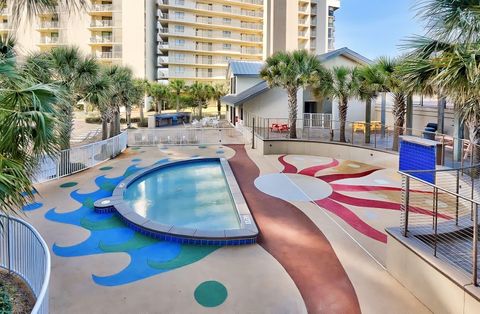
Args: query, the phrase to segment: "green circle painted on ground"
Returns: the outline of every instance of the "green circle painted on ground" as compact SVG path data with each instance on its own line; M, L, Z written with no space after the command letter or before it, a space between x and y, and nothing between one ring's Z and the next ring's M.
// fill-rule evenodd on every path
M106 167L99 168L99 170L104 171L110 170L114 168L110 166L104 166Z
M228 295L227 289L224 285L217 281L205 281L198 286L195 290L194 295L196 301L201 305L205 307L215 307L221 305L226 299Z
M134 150L139 150L142 148L138 147L134 147L130 149Z
M64 183L60 185L60 188L68 188L76 186L79 183L75 182L66 182L68 183Z

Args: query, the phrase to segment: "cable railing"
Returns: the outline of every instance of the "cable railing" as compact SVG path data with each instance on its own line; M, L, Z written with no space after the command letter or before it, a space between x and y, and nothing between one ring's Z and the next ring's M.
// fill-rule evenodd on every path
M127 133L123 132L117 136L98 142L76 147L66 150L61 151L57 156L46 156L40 160L37 170L33 178L34 182L39 183L45 182L73 174L95 166L115 157L125 150L127 146Z
M49 313L49 286L51 265L50 254L48 247L43 239L40 235L31 225L24 221L14 217L10 217L0 214L0 267L21 277L25 283L29 286L36 300L32 313L37 314Z
M408 238L421 248L452 267L474 285L478 285L479 256L478 245L479 230L478 225L478 209L480 202L480 191L478 181L479 165L469 167L452 169L413 171L400 171L402 178L402 188L401 225L403 236ZM421 179L426 174L433 175L433 183Z

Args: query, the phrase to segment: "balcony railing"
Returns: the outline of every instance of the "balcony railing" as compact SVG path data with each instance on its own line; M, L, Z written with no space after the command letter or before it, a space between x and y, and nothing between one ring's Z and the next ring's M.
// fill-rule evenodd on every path
M60 41L59 37L41 37L40 40L40 44L56 44L60 43Z
M119 52L100 52L96 54L96 57L99 59L120 59L122 58L122 54Z
M113 11L113 5L111 4L95 4L91 6L90 10L93 12L109 12Z
M90 26L93 27L113 27L113 20L92 20Z
M6 22L7 23L3 22L5 23L0 23L0 30L10 30L12 28L10 23Z
M90 39L90 43L113 43L114 41L113 37L111 36L101 36L97 37L91 37Z
M42 21L39 26L39 28L44 29L53 29L61 27L59 21Z

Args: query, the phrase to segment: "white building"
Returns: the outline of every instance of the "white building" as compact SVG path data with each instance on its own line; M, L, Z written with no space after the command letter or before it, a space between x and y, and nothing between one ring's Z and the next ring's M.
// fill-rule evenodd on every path
M260 78L259 72L264 63L258 62L231 61L229 64L227 75L230 81L230 89L231 93L222 99L223 103L227 106L227 119L233 123L243 123L247 113L253 116L276 119L288 119L289 112L286 92L280 88L269 88L266 82ZM319 113L332 115L332 120L338 120L338 111L336 102L329 99L316 99L308 88L298 92L298 118L302 119L309 114ZM342 48L318 56L325 67L330 68L337 66L341 66L354 67L368 64L370 60L347 48ZM358 100L352 99L349 103L349 109L347 120L352 121L361 120L365 120L365 104ZM374 113L374 108L372 108L372 116Z

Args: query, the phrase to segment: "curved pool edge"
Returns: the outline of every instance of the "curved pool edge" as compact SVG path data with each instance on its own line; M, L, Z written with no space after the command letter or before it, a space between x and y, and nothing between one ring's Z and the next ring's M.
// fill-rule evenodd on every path
M99 213L115 213L132 229L142 234L161 240L170 241L182 244L223 246L227 245L231 246L252 244L256 243L259 232L252 215L229 164L225 158L197 158L193 159L168 162L160 165L157 164L146 168L126 178L120 182L114 190L111 197L98 200L94 203L95 211ZM162 224L141 216L134 211L123 197L125 191L132 183L146 175L161 169L188 163L200 163L210 161L219 161L227 182L228 187L233 200L240 224L240 228L236 229L214 230L205 230Z

